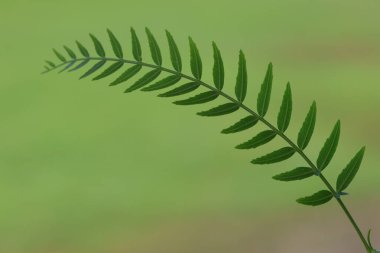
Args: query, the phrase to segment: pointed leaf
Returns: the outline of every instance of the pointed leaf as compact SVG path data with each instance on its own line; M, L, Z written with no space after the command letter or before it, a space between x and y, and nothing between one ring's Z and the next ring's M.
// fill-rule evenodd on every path
M128 69L122 74L114 81L109 85L112 86L119 84L128 80L137 74L142 68L143 67L139 64L133 66Z
M64 47L65 50L72 59L76 59L76 55L73 51L73 49L72 51L69 47L65 46Z
M106 62L106 60L102 60L97 63L84 74L79 78L82 79L92 74L102 67Z
M87 49L78 41L76 41L76 43L78 47L79 50L83 56L87 58L88 56L89 58L89 53Z
M246 62L244 54L241 50L239 56L239 64L238 72L235 89L236 99L237 97L238 101L243 102L245 98L247 90L247 75Z
M181 105L190 105L206 103L216 99L219 95L217 92L213 91L209 91L207 92L201 93L193 97L191 97L187 99L173 102L174 104Z
M337 192L339 193L346 189L350 184L356 175L360 167L365 151L365 147L363 147L354 157L345 168L338 177L336 185Z
M148 28L146 28L147 38L148 36L149 45L151 53L152 58L155 64L159 65L160 67L162 64L162 58L161 54L160 49L156 40L153 35Z
M181 76L179 75L171 75L149 86L142 89L142 91L152 91L165 88L171 86L175 84L181 80Z
M218 90L222 90L224 85L224 66L220 51L217 46L215 42L213 42L214 60L213 75L213 79L215 86Z
M292 97L290 83L288 83L283 97L282 104L280 108L280 111L278 115L277 122L278 128L281 132L285 132L287 129L289 125L292 113Z
M85 59L87 60L84 60L72 69L69 70L69 72L72 72L81 68L86 65L86 64L90 62L90 59Z
M111 30L107 29L107 31L112 47L114 53L116 57L121 58L123 58L123 53L121 45L115 36L112 32Z
M311 206L316 206L324 204L328 202L333 198L333 194L330 191L326 190L322 190L310 196L298 199L297 200L298 203Z
M202 61L197 47L195 43L192 39L193 38L189 37L190 50L191 64L191 70L193 75L196 79L200 80L202 76Z
M71 67L76 63L76 60L73 60L69 62L68 63L61 71L58 72L61 73L65 71Z
M182 63L180 54L177 46L172 36L169 31L166 31L167 39L169 44L170 54L172 65L177 72L181 72L182 70Z
M260 92L258 96L257 105L258 112L260 116L264 117L269 107L270 100L272 87L273 75L273 67L271 62L268 66L265 78L262 84Z
M234 112L238 110L240 106L238 104L234 103L225 103L227 104L220 105L214 108L204 111L197 113L197 115L204 116L219 116L229 114Z
M280 181L288 181L301 180L315 175L314 171L311 168L307 167L299 167L295 169L290 171L273 176L273 179Z
M162 94L157 95L160 97L171 97L180 95L188 93L197 89L200 85L198 82L191 82L186 84L185 84L171 90Z
M240 144L235 147L238 149L247 149L256 148L265 144L269 142L275 138L277 134L273 131L271 130L267 130L260 133L251 139L244 143Z
M49 61L44 61L53 68L57 67L56 66L53 62Z
M242 131L250 128L256 125L259 120L256 116L247 116L239 121L233 125L221 131L223 132L220 133L227 134L234 133Z
M294 155L295 151L292 147L285 147L271 153L261 157L255 159L251 161L251 163L256 164L268 164L280 162L288 159Z
M324 170L328 165L332 159L334 155L338 145L340 133L340 121L338 121L329 137L326 141L322 149L319 154L319 156L317 160L317 166L320 171Z
M138 80L131 86L125 91L126 93L134 91L134 90L139 89L155 80L161 73L161 70L159 69L155 69L147 73L142 77Z
M55 49L53 49L53 51L60 61L61 60L62 62L66 62L66 58Z
M132 44L132 52L135 60L137 61L141 61L142 59L142 54L141 45L136 33L134 29L132 28L131 27Z
M90 36L94 44L95 48L95 49L97 53L100 57L105 57L105 55L106 55L103 47L100 41L92 34L90 34Z
M299 148L303 149L302 150L306 148L313 134L315 126L316 118L316 113L317 109L316 107L316 103L315 100L310 108L299 133L297 143Z
M121 68L124 64L124 62L122 61L117 61L117 62L113 64L110 66L99 75L92 79L95 80L99 80L108 76L114 73Z

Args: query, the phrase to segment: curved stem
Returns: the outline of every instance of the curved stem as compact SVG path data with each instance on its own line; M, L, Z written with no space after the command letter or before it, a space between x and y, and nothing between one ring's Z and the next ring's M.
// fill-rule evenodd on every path
M46 73L65 65L71 63L75 61L94 60L118 61L122 61L125 63L133 64L161 70L168 73L179 75L183 78L187 79L191 81L196 82L205 87L218 93L219 95L236 104L239 104L239 106L250 114L258 118L265 125L272 130L293 148L306 162L321 180L330 191L333 195L351 223L357 233L365 248L367 252L371 252L371 248L353 217L342 200L340 196L336 191L318 168L298 146L282 132L264 118L248 107L242 103L227 94L208 84L202 81L188 75L160 66L143 62L136 61L123 59L113 58L91 57L87 57L89 58L75 59L68 61L64 62L43 73Z

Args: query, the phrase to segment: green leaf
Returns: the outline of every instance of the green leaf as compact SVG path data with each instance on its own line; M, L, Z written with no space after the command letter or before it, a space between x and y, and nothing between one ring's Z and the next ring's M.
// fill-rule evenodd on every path
M206 103L216 99L219 95L217 92L213 91L206 91L208 92L201 93L193 97L191 97L187 99L182 100L173 102L174 104L181 105L190 105Z
M258 123L259 119L258 117L254 116L247 116L239 121L233 125L221 131L223 132L220 133L227 134L234 133L242 131L250 128L254 126Z
M78 41L76 41L76 43L78 47L79 50L83 56L87 58L88 56L89 58L89 53L87 49Z
M100 57L105 57L105 55L106 55L103 47L100 41L92 34L90 34L90 36L94 44L95 48L95 49L97 53Z
M329 137L326 141L322 149L319 154L317 161L317 166L320 171L324 170L328 165L332 159L334 155L338 145L340 133L340 121L338 121L335 125L335 126L332 132Z
M128 80L137 74L142 68L143 67L139 64L137 65L135 65L129 68L114 81L110 84L110 86L114 86L123 82L124 82Z
M98 62L91 68L85 73L79 78L82 79L92 74L102 67L106 62L105 58L104 60L102 60Z
M338 177L336 185L336 189L338 193L339 193L346 189L352 181L356 175L360 167L365 151L365 147L363 147L354 157L345 168Z
M316 114L317 110L316 105L316 104L315 100L310 108L308 113L305 119L298 135L298 139L297 141L298 147L302 149L302 150L306 148L313 134L315 126L316 118Z
M114 73L121 68L124 64L124 62L122 61L117 61L117 62L113 64L110 66L99 75L92 79L95 80L99 80L108 76Z
M225 103L227 104L223 104L211 109L197 113L197 115L204 116L219 116L229 114L234 112L238 110L240 106L238 104L234 103Z
M273 75L273 67L271 62L268 66L266 74L263 82L261 88L260 92L258 96L257 105L258 112L260 116L264 117L268 110L270 101L272 87Z
M195 43L192 39L193 38L189 37L190 50L191 66L191 70L193 75L196 79L200 80L202 76L202 61L197 47Z
M261 157L255 159L251 161L251 163L256 164L268 164L280 162L288 159L294 155L295 151L292 147L285 147L271 153Z
M280 108L280 111L278 115L277 122L278 129L282 132L286 131L289 125L291 119L292 111L292 95L291 90L290 83L288 83L283 97L282 104Z
M86 65L86 64L90 62L90 59L86 59L86 60L81 61L79 64L72 69L69 70L69 72L72 72L77 70L81 68Z
M161 70L159 69L155 69L147 73L142 77L138 80L130 87L125 91L126 93L131 92L137 89L139 89L155 80L161 73Z
M275 138L277 134L273 131L271 130L267 130L260 133L251 139L246 142L243 143L236 146L237 149L247 149L256 148L265 144L269 142Z
M54 54L58 57L58 59L62 61L62 62L66 62L66 58L55 49L53 49Z
M123 53L122 48L119 42L115 36L112 32L111 30L107 29L107 31L112 47L114 53L116 57L121 58L123 58Z
M53 68L57 66L53 63L54 62L49 61L45 61L47 64Z
M326 190L322 190L310 196L298 199L297 200L298 203L311 206L316 206L324 204L328 202L333 198L333 194L330 191Z
M69 62L68 63L61 71L58 72L61 73L65 71L71 67L76 63L76 60L73 60Z
M215 86L218 90L222 90L224 85L224 66L220 51L217 46L215 42L212 43L214 54L214 60L213 75L213 79Z
M179 75L171 75L149 86L142 89L142 91L152 91L165 88L171 86L175 84L181 80L181 76Z
M169 31L166 30L166 34L167 38L169 44L170 54L172 65L177 72L181 72L182 70L182 63L180 54L177 46L172 36Z
M246 62L244 54L241 50L239 56L239 64L238 72L235 89L236 99L237 97L238 101L243 102L245 98L247 90L247 75Z
M132 52L134 57L136 61L141 61L142 59L142 54L141 45L136 33L134 29L132 28L131 27L132 44Z
M65 46L64 47L65 50L72 59L76 59L76 55L73 51L73 49L72 51L69 47Z
M280 181L288 181L301 180L315 175L314 171L311 168L307 167L299 167L295 169L290 171L273 176L273 179Z
M187 83L162 94L157 95L160 97L171 97L180 95L188 93L193 91L197 89L200 85L198 82L189 82L191 83Z
M148 28L144 29L146 30L147 35L152 58L155 64L159 65L160 67L162 64L162 58L161 54L160 49L156 40L153 35Z

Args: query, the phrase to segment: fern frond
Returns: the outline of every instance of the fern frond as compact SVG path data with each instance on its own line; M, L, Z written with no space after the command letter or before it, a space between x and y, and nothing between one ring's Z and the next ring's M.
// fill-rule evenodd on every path
M287 142L286 146L266 155L252 160L252 164L268 164L282 162L297 154L302 157L306 165L274 176L273 179L281 181L290 181L301 180L314 176L319 177L326 188L310 196L298 199L298 203L314 206L324 204L335 198L350 220L367 250L371 248L353 219L342 200L343 192L353 180L358 171L364 155L364 148L359 151L338 177L335 190L321 172L332 162L339 142L340 130L340 121L338 121L329 137L326 141L315 163L305 154L304 150L310 142L315 129L316 117L316 103L313 102L298 134L296 143L284 133L290 125L293 107L290 83L287 84L277 118L277 126L275 126L265 118L269 108L273 82L273 64L269 63L257 100L257 111L248 107L243 103L247 95L248 78L245 54L241 50L239 55L234 97L222 91L224 86L225 76L224 64L220 51L215 42L212 43L213 57L212 86L201 80L204 74L202 61L200 53L193 39L189 37L191 75L184 74L181 55L177 45L170 32L166 30L166 35L172 68L162 67L163 62L160 48L152 32L147 27L145 30L150 51L150 55L153 62L143 61L143 50L135 30L131 27L132 54L134 59L125 59L123 49L119 41L109 28L107 31L113 53L116 58L106 56L106 52L100 40L91 33L90 37L97 55L91 55L87 49L79 41L75 42L82 57L78 57L75 52L66 46L64 48L69 59L53 48L53 52L61 63L57 64L47 60L44 73L62 68L61 71L68 70L72 72L83 68L93 62L90 68L81 75L81 79L97 73L93 80L98 80L108 77L115 76L110 85L112 86L121 84L140 74L142 69L150 70L142 75L130 86L124 91L128 93L139 89L143 91L156 91L179 85L157 95L161 97L174 97L194 92L201 86L208 90L173 102L177 105L188 105L203 104L221 98L228 101L218 106L198 113L201 116L220 116L233 113L240 109L248 113L246 117L221 131L225 134L238 133L252 128L259 122L265 125L268 129L256 135L249 140L237 146L238 149L246 149L257 148L270 142L277 136ZM116 74L126 66L126 65L130 66L120 74ZM167 74L164 78L156 81L163 73ZM112 64L99 73L107 63Z

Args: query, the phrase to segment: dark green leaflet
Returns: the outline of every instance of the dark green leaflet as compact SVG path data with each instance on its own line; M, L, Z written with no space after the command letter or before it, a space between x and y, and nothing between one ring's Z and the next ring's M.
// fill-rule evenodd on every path
M314 171L311 168L307 167L299 167L295 169L290 171L273 176L273 179L280 181L289 181L300 180L311 177L311 176L315 175Z
M238 149L247 149L256 148L265 144L269 142L275 138L277 134L274 131L270 130L265 130L246 142L238 145L235 147Z
M114 73L121 68L124 64L124 62L122 61L118 61L110 66L99 75L92 79L95 80L99 80L108 76Z
M169 46L170 54L170 56L173 68L178 72L181 72L182 70L182 63L180 54L177 46L172 36L169 31L166 30L166 33Z
M317 166L320 171L324 170L328 165L332 159L334 155L338 145L340 133L340 121L338 121L335 125L335 126L332 132L329 137L326 141L318 157L317 162Z
M238 72L235 89L235 94L238 101L243 102L245 98L247 90L247 75L246 62L244 54L241 50L240 52L239 57L239 64Z
M143 67L139 64L140 65L135 65L126 70L123 74L122 74L114 81L109 85L112 86L119 84L128 80L137 74L142 68Z
M58 59L62 61L62 62L66 62L66 58L55 49L53 49L54 54L58 57Z
M135 60L137 61L141 61L142 59L142 52L140 43L136 33L134 29L132 28L131 27L132 44L132 52Z
M239 121L233 125L221 131L221 133L227 134L239 132L250 128L254 126L258 123L259 119L258 117L254 116L247 116Z
M90 59L85 59L87 60L84 60L75 67L72 69L68 71L71 72L72 72L81 68L86 65L86 64L90 62Z
M223 104L211 109L197 113L198 115L203 116L219 116L229 114L234 112L238 110L240 106L238 104L234 103L225 103L227 104Z
M158 95L160 97L171 97L180 95L188 93L197 89L200 85L198 82L190 82L173 89L169 91Z
M161 54L160 49L156 40L153 35L148 28L146 28L147 38L148 36L149 45L151 53L152 58L155 64L159 65L160 67L162 64L162 58Z
M189 37L190 52L190 56L191 62L190 60L191 66L191 70L193 75L196 79L200 80L202 76L202 61L197 47L195 43L192 39L193 38Z
M215 87L219 90L222 90L224 85L224 66L220 51L217 46L215 42L212 43L214 55L214 56L213 79Z
M324 204L328 202L333 198L333 194L329 191L325 190L322 190L310 196L298 199L297 200L298 203L311 206L316 206Z
M106 62L106 60L102 60L97 63L84 74L79 78L82 79L90 75L95 72L103 66Z
M44 61L53 68L56 66L53 62L49 61Z
M268 164L280 162L288 159L294 155L295 151L293 148L289 147L285 147L271 153L261 157L255 159L251 161L251 163L256 164Z
M76 41L76 43L78 47L79 50L84 57L89 57L89 53L87 49L78 41Z
M134 90L139 89L153 81L161 74L161 70L159 69L155 69L147 73L142 77L138 80L131 86L125 91L126 93L134 91Z
M336 185L336 189L338 193L339 193L346 189L350 184L356 175L360 167L365 151L365 147L363 147L354 157L345 168L338 177Z
M105 57L105 55L106 55L103 47L100 41L92 34L90 34L90 36L94 44L95 48L95 49L97 53L100 57Z
M46 66L44 66L45 70L47 71L51 70Z
M74 60L70 61L61 71L58 72L61 73L65 71L71 67L76 63L76 60Z
M283 97L282 104L280 108L280 111L278 115L277 122L278 129L282 132L286 131L289 125L291 119L292 111L292 97L290 83L288 83Z
M65 46L64 47L65 50L72 59L76 59L76 55L69 47Z
M114 53L116 57L121 58L123 58L123 53L122 48L119 42L115 36L112 32L111 30L107 29L107 31L112 47Z
M179 75L171 75L149 86L142 89L140 90L145 91L152 91L165 88L171 86L175 84L181 80L181 76Z
M268 66L267 70L266 75L262 84L260 92L258 96L257 103L257 107L259 115L263 117L265 116L269 107L271 92L272 88L273 74L273 67L271 62Z
M302 149L302 150L306 148L313 134L315 126L316 118L316 113L317 111L316 104L315 100L310 108L308 113L306 117L298 135L297 143L298 147Z
M174 104L181 105L190 105L206 103L216 99L219 95L217 92L213 91L206 91L208 92L201 93L190 98L178 101L173 102Z

